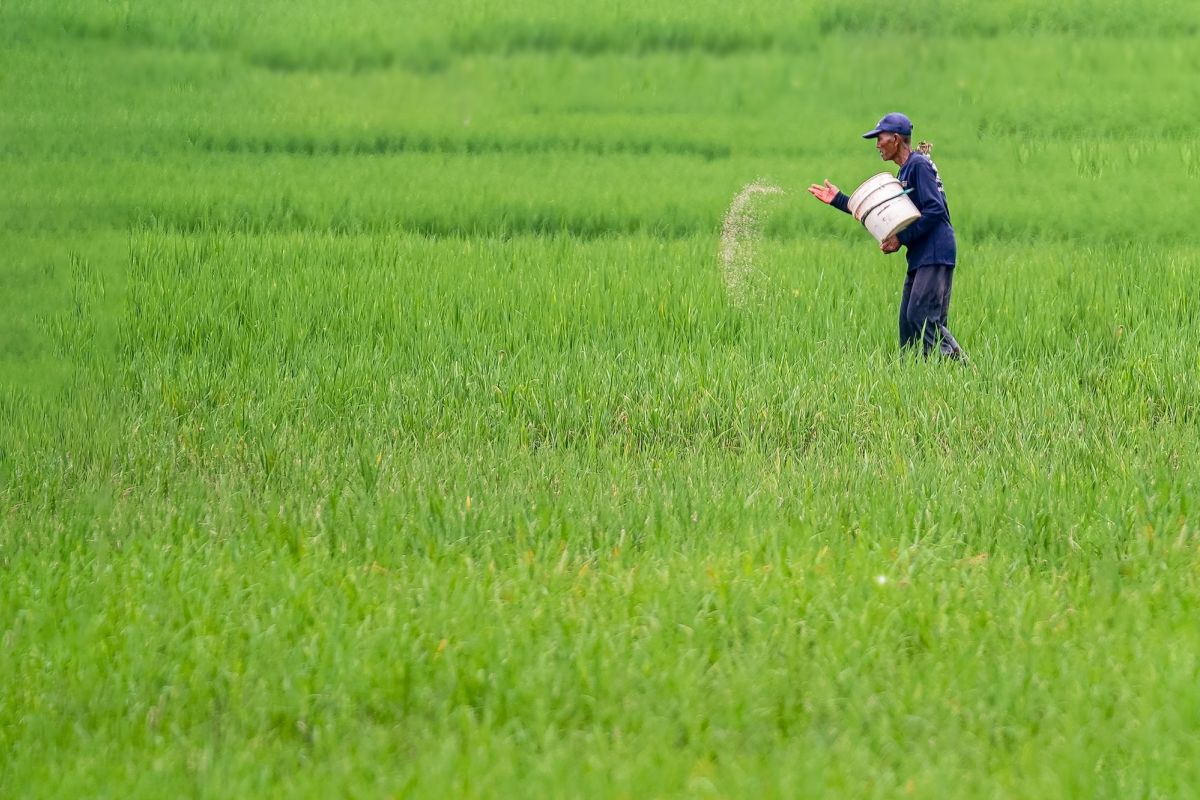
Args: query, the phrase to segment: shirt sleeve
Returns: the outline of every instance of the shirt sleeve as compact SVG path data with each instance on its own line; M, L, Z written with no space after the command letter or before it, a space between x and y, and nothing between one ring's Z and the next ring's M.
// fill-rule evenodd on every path
M943 193L932 164L925 158L916 163L910 179L911 197L921 215L919 219L897 234L897 239L902 245L909 246L922 240L940 224L950 220Z
M830 204L835 208L848 214L850 213L848 206L849 196L844 193L839 191Z

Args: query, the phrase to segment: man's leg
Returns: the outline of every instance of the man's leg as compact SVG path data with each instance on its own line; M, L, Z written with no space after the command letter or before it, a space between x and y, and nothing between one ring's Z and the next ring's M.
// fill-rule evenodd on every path
M899 338L901 350L907 348L915 343L920 334L920 328L912 325L909 320L908 309L914 283L914 272L908 272L904 285L899 310Z
M919 268L910 274L912 286L906 309L908 324L920 332L925 356L938 351L943 356L955 359L963 359L964 353L946 325L953 278L953 267L942 265L932 265Z

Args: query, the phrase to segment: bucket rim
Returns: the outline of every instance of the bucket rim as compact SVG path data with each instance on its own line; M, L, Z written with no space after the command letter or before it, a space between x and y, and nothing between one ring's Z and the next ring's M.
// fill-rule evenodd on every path
M868 178L861 183L848 198L847 206L853 214L856 205L857 206L872 192L885 187L888 183L893 182L900 185L898 177L889 172L881 172ZM859 193L864 193L864 190L866 190L861 198ZM870 185L877 182L879 185Z

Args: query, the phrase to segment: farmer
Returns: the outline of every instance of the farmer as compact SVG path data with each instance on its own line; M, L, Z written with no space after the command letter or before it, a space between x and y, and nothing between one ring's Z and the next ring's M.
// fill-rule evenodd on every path
M911 144L912 122L902 113L889 113L862 138L876 139L876 148L883 161L892 161L900 167L898 178L921 214L920 218L899 233L884 240L880 246L883 253L892 254L905 245L908 268L899 311L899 334L901 348L913 346L920 339L925 356L935 351L948 358L965 360L965 355L947 327L949 301L956 257L956 243L942 183L926 149L914 153ZM826 179L823 185L813 184L808 190L821 201L847 213L849 197Z

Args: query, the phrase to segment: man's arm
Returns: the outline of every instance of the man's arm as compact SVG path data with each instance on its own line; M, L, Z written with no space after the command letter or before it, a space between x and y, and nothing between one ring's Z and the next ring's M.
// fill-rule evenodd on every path
M849 197L842 192L825 178L823 185L817 184L812 184L809 188L810 193L815 197L823 202L848 214L850 213L847 206Z
M920 241L942 222L949 220L942 191L939 189L936 175L932 166L927 160L922 159L914 169L911 181L912 187L912 198L922 216L908 227L895 235L900 244L907 246Z

